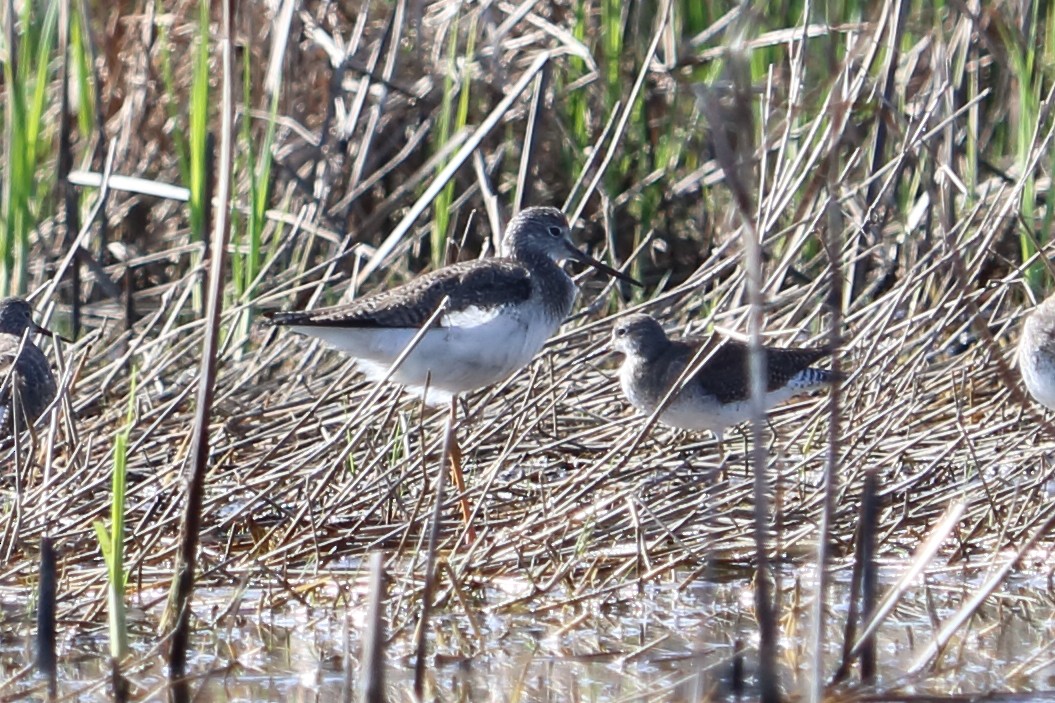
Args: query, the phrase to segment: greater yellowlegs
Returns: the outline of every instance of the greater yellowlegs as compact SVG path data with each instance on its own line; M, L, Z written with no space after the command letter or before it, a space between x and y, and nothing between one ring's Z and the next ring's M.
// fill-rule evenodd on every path
M568 315L577 296L577 286L556 262L573 258L623 280L634 280L583 253L571 243L569 225L562 211L551 207L531 207L516 215L509 224L502 243L502 256L457 263L420 276L403 285L342 305L309 311L273 313L270 322L322 340L357 359L361 369L371 378L381 378L446 299L448 305L389 378L415 393L424 395L431 406L445 403L455 395L497 383L528 364Z
M619 371L621 387L630 403L647 415L653 412L705 343L718 347L711 353L707 349L699 359L708 359L670 402L659 417L660 422L676 428L694 430L710 430L721 440L724 429L750 418L749 346L741 342L712 340L689 339L672 341L657 321L648 315L633 314L617 321L612 331L612 347L626 356ZM801 349L765 347L766 373L765 409L769 409L781 402L831 383L833 374L827 370L811 367L812 363L831 353L826 347Z
M1029 313L1022 328L1017 351L1017 359L1021 375L1028 391L1037 402L1049 409L1055 409L1055 294L1045 300Z
M57 392L55 379L46 357L28 336L33 332L51 336L51 332L35 323L32 318L32 308L24 299L12 297L0 300L0 436L5 436L11 432L13 413L12 408L20 408L16 426L20 428L30 426L52 402Z
M274 313L270 322L322 340L357 359L358 366L372 379L382 378L416 338L416 343L388 379L423 397L430 406L452 401L456 395L500 382L528 364L567 317L577 296L577 287L557 262L570 258L588 264L608 274L635 283L633 279L584 254L571 243L569 222L560 210L550 207L531 207L517 214L509 223L502 242L502 256L457 263L423 275L393 289L379 292L347 304L310 311ZM457 442L453 443L452 472L457 490L464 492ZM434 320L428 331L420 331L430 320ZM462 512L469 512L463 500Z

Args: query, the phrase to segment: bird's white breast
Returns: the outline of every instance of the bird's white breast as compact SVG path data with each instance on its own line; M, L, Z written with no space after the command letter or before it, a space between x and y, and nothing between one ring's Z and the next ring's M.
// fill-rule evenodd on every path
M689 389L683 389L665 408L659 419L664 424L681 429L718 431L729 423L725 420L721 406L715 398L701 393L694 393ZM648 374L648 369L641 369L641 360L633 359L624 363L620 369L620 384L626 399L643 414L650 415L662 400L668 388L647 388L641 379Z
M441 326L427 330L389 379L420 395L428 383L427 404L438 404L448 401L452 395L480 388L503 380L530 362L559 325L559 321L549 320L536 305L499 308L472 307L442 317ZM358 359L360 367L373 380L381 379L420 330L412 328L351 328L308 326L291 326L294 331L318 338Z
M712 431L720 437L724 429L748 420L751 413L749 400L736 401L722 404L717 398L690 382L670 402L658 418L663 424L680 429L699 431L704 430ZM651 414L662 399L668 389L648 388L641 382L642 370L636 366L641 361L625 362L620 369L620 383L627 400L644 414ZM816 388L818 384L810 382L805 373L791 379L784 387L765 393L763 406L765 411L803 392Z

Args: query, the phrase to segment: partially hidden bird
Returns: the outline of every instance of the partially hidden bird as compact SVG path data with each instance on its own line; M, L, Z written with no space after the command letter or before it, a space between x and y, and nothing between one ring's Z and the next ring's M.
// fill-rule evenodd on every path
M33 332L53 337L52 332L34 322L30 304L22 298L11 297L0 300L0 437L10 434L13 425L19 428L31 426L53 401L57 392L57 386L52 370L46 357L29 336Z
M1052 295L1034 308L1027 316L1022 328L1017 349L1017 361L1019 370L1027 390L1036 401L1048 409L1055 409L1055 295Z

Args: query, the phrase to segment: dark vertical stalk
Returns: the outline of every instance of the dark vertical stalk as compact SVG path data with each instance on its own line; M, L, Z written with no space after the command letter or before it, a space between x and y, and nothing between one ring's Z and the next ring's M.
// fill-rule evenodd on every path
M512 213L516 214L523 209L525 201L533 191L534 185L533 165L535 152L535 145L540 126L538 121L543 112L551 71L551 66L548 62L539 73L536 78L530 110L527 122L518 170L517 186L514 196Z
M878 587L878 566L876 559L877 526L879 514L878 481L875 468L870 468L866 475L862 500L860 545L862 566L861 590L862 610L861 623L867 623L871 621L876 610ZM875 633L866 638L861 651L861 671L862 683L869 684L874 681L877 662Z
M750 463L754 481L754 513L753 526L756 564L755 587L755 607L759 630L759 664L758 677L761 703L776 703L781 700L776 663L777 655L777 638L776 611L771 590L768 536L769 509L767 455L763 436L765 380L767 376L766 361L761 341L762 296L761 289L761 253L757 230L745 220L744 230L749 306L749 375L751 382L751 397L752 419L750 425L751 446Z
M745 691L745 674L744 670L743 641L738 637L734 643L734 653L730 671L729 690L734 700L741 700Z
M761 234L754 216L753 196L748 186L753 176L754 113L751 103L751 85L746 58L740 47L734 45L728 53L726 69L729 94L723 96L702 87L697 92L697 103L711 128L715 157L721 168L739 215L749 308L748 323L749 334L750 426L751 447L749 462L754 475L754 513L753 526L756 565L755 588L755 608L759 631L759 657L758 676L760 700L764 703L778 703L781 699L777 660L777 616L769 558L769 521L770 511L767 452L763 434L767 370L761 335L763 308Z
M377 551L371 554L370 565L369 602L364 643L364 654L362 668L363 674L361 690L363 703L381 703L385 700L384 689L385 644L384 601L386 596L384 564L384 552Z
M168 623L174 623L169 656L169 674L173 689L173 700L183 703L191 699L185 682L186 664L186 652L189 641L189 601L193 591L194 573L199 535L202 503L209 445L208 427L214 388L216 357L219 340L219 315L213 316L214 298L212 291L218 280L222 291L222 272L216 272L211 264L208 283L210 293L207 312L195 416L188 459L187 494L181 530L181 540L175 571L175 580L165 619ZM203 210L203 221L207 231L212 225L212 182L209 178ZM208 171L211 172L214 160L214 142L211 138L206 141ZM217 259L223 258L225 247L217 250ZM222 304L222 294L216 297L215 306Z
M110 658L110 671L111 699L116 703L126 703L130 698L130 688L128 680L122 674L119 661L114 658Z
M37 609L36 656L36 666L39 672L46 677L48 684L48 694L52 699L57 695L56 619L57 582L56 577L56 555L51 537L44 536L40 540L39 588Z
M196 408L188 462L187 496L176 570L175 597L170 603L170 615L175 617L169 660L169 672L173 700L183 703L191 699L186 675L186 656L190 633L190 601L193 591L205 477L209 453L209 429L220 340L220 318L222 313L225 261L230 232L229 210L231 165L233 153L233 75L230 34L233 1L224 2L219 40L221 57L221 86L219 171L215 180L217 207L209 270L206 320ZM204 219L207 231L212 222L212 187L206 189ZM206 173L213 173L211 158Z
M828 156L828 190L826 235L823 242L827 252L829 263L829 289L826 304L829 316L828 346L833 352L831 363L832 383L828 400L829 438L822 489L822 509L818 527L816 591L813 616L813 654L810 699L813 703L819 703L823 700L824 684L824 660L826 637L826 599L829 582L828 567L830 556L830 532L834 507L834 496L840 450L840 360L838 351L842 344L842 319L843 285L840 256L843 225L841 207L837 197L839 180L841 135L846 122L846 112L843 100L834 100L832 104L832 135Z
M859 525L855 541L855 552L850 591L850 598L844 635L841 663L832 678L833 683L844 681L849 675L856 652L862 652L861 648L853 649L857 638L858 623L869 624L875 615L878 566L875 562L877 527L879 513L878 482L874 466L866 470L858 521ZM871 670L869 676L875 676L875 639L870 634L862 648L872 650L869 654L861 654L862 666L862 680L866 680L864 671ZM866 580L870 581L870 586L863 585Z
M888 124L896 122L886 116L893 111L896 101L896 73L900 63L900 44L908 8L906 0L894 0L891 6L894 16L888 29L885 66L883 80L883 96L877 121L870 168L870 174L878 174L887 160L885 145L888 133ZM866 197L866 205L875 215L867 218L860 235L867 239L859 248L864 251L874 246L885 226L886 216L889 208L879 207L878 200L883 195L884 179L873 177L869 182ZM856 300L867 286L873 258L869 256L862 256L854 263L851 284L851 301Z
M59 7L58 46L62 61L62 70L60 92L59 149L57 163L57 187L63 203L64 215L64 247L67 252L74 246L80 229L77 189L67 180L73 164L72 146L72 122L70 114L69 85L71 81L69 47L69 26L71 19L69 0L63 0ZM79 261L74 260L68 270L70 286L71 322L71 332L74 339L79 337L81 317L79 298L81 289Z
M425 580L422 595L422 609L417 632L414 674L414 691L417 699L422 701L424 694L424 681L428 622L431 611L432 600L436 579L436 569L435 564L442 518L447 467L454 440L455 423L457 415L457 396L451 398L448 418L446 422L439 469L436 481L436 496L431 521L425 568Z
M842 650L840 664L833 675L831 680L833 684L843 681L849 676L853 654L853 644L856 640L857 627L860 609L858 596L860 591L862 567L862 551L861 541L862 535L861 522L863 518L864 507L863 503L859 515L859 526L855 536L855 546L851 580L849 591L850 595L843 634Z

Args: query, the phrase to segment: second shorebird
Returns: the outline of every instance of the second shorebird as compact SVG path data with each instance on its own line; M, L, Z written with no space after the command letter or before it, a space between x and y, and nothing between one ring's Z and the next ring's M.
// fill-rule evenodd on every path
M659 417L662 423L680 429L713 431L721 442L724 429L750 419L749 346L741 342L727 340L711 353L705 350L699 360L708 359L672 399ZM612 347L625 355L619 374L622 389L629 402L645 414L652 414L706 341L697 339L671 340L657 321L648 315L634 314L617 321L612 333ZM831 354L827 348L800 349L764 347L766 362L766 382L765 407L767 411L779 403L830 384L834 377L830 371L810 366L816 361Z

